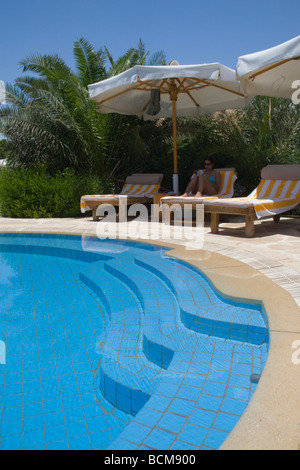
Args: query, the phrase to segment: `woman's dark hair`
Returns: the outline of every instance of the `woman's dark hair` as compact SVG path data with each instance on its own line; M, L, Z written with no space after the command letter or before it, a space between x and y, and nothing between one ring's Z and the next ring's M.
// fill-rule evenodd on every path
M208 157L203 160L205 161L210 161L215 167L215 161L214 157Z

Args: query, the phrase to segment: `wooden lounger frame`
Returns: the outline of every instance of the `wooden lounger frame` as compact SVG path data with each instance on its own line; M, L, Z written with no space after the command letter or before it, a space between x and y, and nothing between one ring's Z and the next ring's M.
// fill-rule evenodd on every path
M230 204L233 200L233 198L228 198L228 204L226 204L226 198L222 198L222 204L218 203L216 199L208 200L210 199L189 200L189 198L182 198L182 201L175 200L161 201L162 205L168 205L177 204L182 205L191 203L194 210L198 204L204 204L204 213L211 213L211 233L218 233L219 229L219 216L223 214L226 215L236 215L245 217L245 233L247 237L253 237L255 232L254 222L256 218L255 206L250 203L246 205ZM293 164L291 165L269 165L261 169L261 180L300 181L300 164ZM283 212L273 216L274 223L278 223ZM285 212L289 212L288 208Z
M98 207L102 205L103 206L108 205L115 206L119 206L120 211L122 210L123 206L124 205L120 205L118 199L113 200L111 201L109 200L105 201L105 197L103 201L95 200L91 198L88 202L88 206L91 208L92 212L92 216L94 221L98 220L97 211ZM152 198L146 197L133 197L129 195L127 197L127 206L140 203L141 204L152 203Z
M186 201L178 202L178 200L175 202L170 201L166 202L162 202L162 206L165 204L169 206L173 205L181 205L188 204L192 206L192 209L196 209L197 205L202 204L204 205L204 213L211 213L211 232L215 234L219 233L219 215L237 215L245 217L245 233L246 237L253 237L255 233L254 220L255 222L256 216L254 206L244 207L233 206L216 204L207 201L203 202L201 200L197 201ZM280 219L280 215L275 215L273 219L275 223L278 223ZM171 221L174 214L171 211L170 215Z
M134 193L127 193L126 192L114 195L109 195L100 197L92 196L84 196L84 202L86 207L89 208L85 210L92 210L92 214L93 220L98 220L97 209L101 206L112 206L119 207L119 216L127 216L121 212L125 212L125 207L135 204L143 204L152 203L154 195L150 193L146 197L145 194L138 196ZM163 178L163 174L157 173L134 173L128 176L125 181L125 185L157 185L157 187L160 185ZM126 196L128 196L127 197L126 205L120 204L120 197Z
M248 237L253 237L255 232L254 224L255 216L256 218L254 206L241 208L242 207L233 207L217 205L212 203L204 203L204 209L205 213L211 213L211 233L219 233L219 214L234 215L240 215L245 216L245 235Z
M256 218L255 208L252 206L241 208L243 207L231 207L227 206L215 205L212 203L205 203L204 208L205 213L211 213L211 233L219 233L219 214L234 215L238 215L245 216L245 235L248 237L254 237L255 231L254 222ZM283 213L269 217L273 217L273 221L278 224Z

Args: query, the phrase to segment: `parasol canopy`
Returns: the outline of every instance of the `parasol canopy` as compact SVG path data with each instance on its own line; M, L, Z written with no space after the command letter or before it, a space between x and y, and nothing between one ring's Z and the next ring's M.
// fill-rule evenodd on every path
M286 42L269 49L239 57L236 69L237 79L240 80L246 93L250 95L262 95L292 99L295 89L300 87L300 82L296 83L300 78L300 35Z
M236 79L235 71L221 64L217 63L194 65L179 65L174 60L169 66L136 66L118 75L88 86L90 98L96 102L97 110L101 113L117 113L127 115L136 115L145 120L150 120L164 118L173 118L174 171L173 181L174 187L174 192L178 192L177 140L176 117L195 117L227 109L235 109L247 106L251 99L245 95L240 84Z

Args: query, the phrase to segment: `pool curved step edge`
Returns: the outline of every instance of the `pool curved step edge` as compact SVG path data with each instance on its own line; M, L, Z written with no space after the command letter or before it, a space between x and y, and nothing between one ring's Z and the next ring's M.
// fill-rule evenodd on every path
M253 326L227 322L224 322L216 320L206 319L202 317L185 311L181 307L181 320L186 327L204 335L213 336L225 339L229 339L235 341L250 343L252 344L261 345L268 342L268 333L267 329Z
M140 411L106 450L126 450L130 449L163 450L200 450L204 449L217 450L228 436L247 407L258 384L252 384L249 376L244 378L248 380L248 385L243 384L244 392L247 388L248 398L234 399L239 405L238 410L234 412L227 408L232 402L232 395L226 395L222 399L223 387L228 391L234 380L234 374L230 369L226 381L214 382L214 395L213 400L217 401L212 407L206 405L208 390L204 388L209 381L209 375L215 371L209 363L206 370L200 368L197 372L193 363L186 364L186 368L182 368L182 351L175 351L170 367L145 404L145 408ZM227 415L230 420L230 425L222 430L207 422L207 418L214 415ZM190 355L197 354L200 343L207 341L203 338L199 338L190 349ZM265 347L250 345L246 348L258 351ZM239 351L240 346L236 343L232 345L234 350ZM226 340L221 344L226 352ZM219 340L207 339L211 343ZM172 425L166 423L172 418ZM222 407L227 399L226 408ZM212 436L215 431L217 439ZM191 376L191 384L187 378Z
M114 380L103 367L100 370L99 389L108 400L111 403L119 409L134 416L143 408L151 396L147 391L132 387L128 387L120 382L120 378ZM174 349L167 348L164 344L160 344L147 337L144 331L143 338L143 349L147 358L161 367L168 368L174 358ZM109 272L127 284L139 299L142 305L146 303L138 286L130 277L125 275L122 271L115 266L111 266L111 262L105 263L105 270ZM192 318L195 325L193 329L199 333L199 325L197 316L195 315L188 319L190 324ZM180 308L181 312L181 316L184 320L185 311ZM95 284L98 295L101 290L95 282ZM139 268L145 268L145 264ZM176 347L175 341L172 346ZM221 339L225 337L220 335Z
M126 380L132 382L131 386L125 385L122 381L124 374L121 367L117 367L116 363L113 358L107 362L101 362L94 385L94 390L97 397L97 389L114 406L123 411L134 416L142 409L151 396L149 392L156 385L156 381L143 381L143 388L136 383L136 376L127 369ZM143 351L147 359L163 369L167 369L172 361L174 354L174 350L153 340L150 333L147 338L143 333ZM100 298L105 305L109 314L111 320L118 316L118 312L113 312L106 296L97 282L91 279L91 274L89 270L87 273L80 272L79 279L83 282ZM144 302L136 285L127 277L129 286L144 304ZM107 271L111 274L119 277L120 273L117 268L110 266L105 266ZM170 340L162 336L162 342L166 342L170 345ZM171 346L178 347L174 340ZM124 273L122 273L122 281L124 281Z
M259 345L269 341L268 327L263 328L258 326L244 324L240 323L228 322L206 318L198 312L196 314L189 311L180 298L180 294L169 278L157 268L153 264L150 260L135 258L134 262L138 266L151 272L157 276L171 288L179 303L181 315L181 320L185 327L192 330L205 335L214 336L235 341L246 342Z
M149 360L149 361L153 362L164 369L168 369L169 365L173 359L175 351L163 345L151 340L144 333L143 338L143 349L144 353Z
M167 369L175 351L181 348L181 346L180 341L185 340L189 340L193 333L182 325L177 325L173 317L170 327L171 333L162 329L159 320L163 317L166 312L163 306L153 304L151 300L147 296L143 294L143 285L141 285L141 280L145 274L144 270L139 271L137 280L134 281L130 276L130 272L126 266L118 265L114 262L104 263L104 268L110 273L126 284L133 291L140 301L144 311L143 330L143 352L150 361L165 369ZM170 290L168 286L159 279L154 279L152 273L150 273L152 282L155 280L159 282L161 288ZM181 334L181 337L179 341L172 337L172 335Z
M94 384L94 389L96 397L100 392L105 398L108 401L116 408L130 415L135 416L142 409L149 399L151 395L142 390L132 388L123 384L119 381L113 378L100 366L100 369L96 380Z
M10 253L46 256L65 258L82 261L88 264L112 259L112 257L104 254L91 252L81 251L79 249L69 248L62 248L54 246L40 245L24 245L20 244L16 245L12 245L0 244L0 253Z
M95 381L94 382L94 392L97 398L99 393L115 407L128 414L135 416L149 399L151 391L158 381L156 378L147 379L142 373L140 377L136 376L137 366L133 359L132 366L126 363L126 358L124 358L124 364L122 364L122 358L116 356L119 346L115 330L106 340ZM105 305L111 322L115 324L123 324L123 320L124 312L119 312L111 309L111 305L105 294L97 281L92 279L92 273L88 271L84 273L80 271L79 279L92 291L98 296ZM159 361L150 361L160 366ZM145 360L148 360L146 355Z
M80 281L84 284L93 292L98 296L104 305L106 309L108 315L111 320L111 307L107 299L99 285L94 281L86 274L81 270L79 273L78 277L79 281Z

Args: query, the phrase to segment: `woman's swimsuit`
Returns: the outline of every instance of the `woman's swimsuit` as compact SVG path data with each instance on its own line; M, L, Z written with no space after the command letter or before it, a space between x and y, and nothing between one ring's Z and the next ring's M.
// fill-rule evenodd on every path
M209 181L213 183L214 184L216 184L216 181L214 177L213 176L212 174L209 179Z

